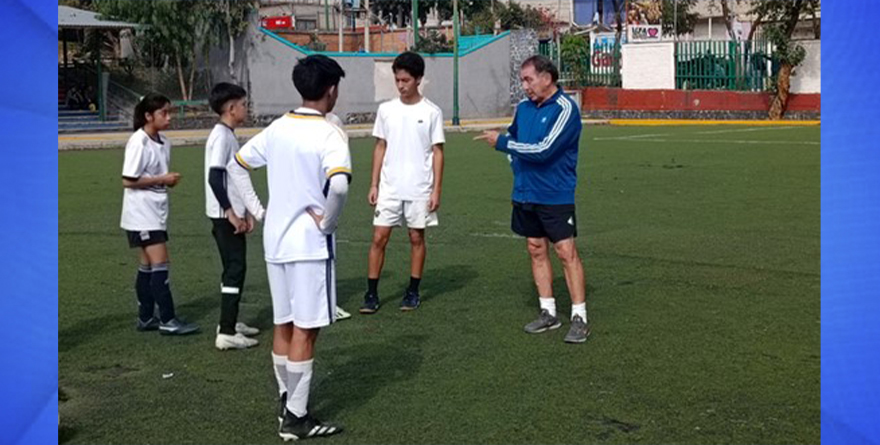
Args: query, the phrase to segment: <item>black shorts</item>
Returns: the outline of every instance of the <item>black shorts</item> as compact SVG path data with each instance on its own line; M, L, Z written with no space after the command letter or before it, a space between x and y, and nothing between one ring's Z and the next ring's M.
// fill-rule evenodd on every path
M145 247L150 245L164 243L168 241L168 236L167 231L162 230L160 231L126 231L127 239L128 237L129 247L133 248L140 247Z
M511 225L513 232L521 236L532 238L548 238L553 243L577 236L575 208L575 204L549 205L521 203L513 201L513 205Z

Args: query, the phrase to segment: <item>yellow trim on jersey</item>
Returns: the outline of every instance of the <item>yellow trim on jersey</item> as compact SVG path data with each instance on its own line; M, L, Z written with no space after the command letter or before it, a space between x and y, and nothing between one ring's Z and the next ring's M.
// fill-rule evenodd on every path
M322 116L312 115L304 115L292 113L287 113L286 116L292 118L296 119L317 120L324 120L326 119Z
M239 164L249 170L253 170L249 165L249 164L244 161L241 157L239 153L235 153L235 158Z
M338 167L332 169L327 172L327 176L328 178L338 173L342 173L351 174L351 170L348 168L342 167Z

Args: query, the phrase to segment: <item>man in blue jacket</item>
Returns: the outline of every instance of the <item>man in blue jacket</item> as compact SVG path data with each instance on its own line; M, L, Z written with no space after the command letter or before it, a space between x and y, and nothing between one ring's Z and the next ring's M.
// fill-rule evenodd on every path
M564 268L564 274L572 302L571 327L564 341L570 343L583 343L591 333L586 311L584 271L574 240L577 234L574 196L577 180L577 165L579 138L582 127L578 105L557 86L558 70L548 58L534 55L523 62L520 73L522 86L528 98L518 104L512 124L504 135L496 131L486 131L475 139L485 140L497 150L508 155L514 175L512 198L512 231L526 238L533 274L539 296L540 310L538 319L526 325L524 329L527 333L540 333L561 327L552 290L552 271L548 248L551 243Z

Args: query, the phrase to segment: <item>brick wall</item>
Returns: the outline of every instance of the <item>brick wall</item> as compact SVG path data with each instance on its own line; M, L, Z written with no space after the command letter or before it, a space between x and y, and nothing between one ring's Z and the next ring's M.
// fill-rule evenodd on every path
M616 88L584 88L582 92L582 108L584 116L603 117L663 118L759 119L765 119L771 98L770 93L722 91L680 90L627 90ZM785 117L792 119L815 119L820 116L821 106L821 94L791 94Z

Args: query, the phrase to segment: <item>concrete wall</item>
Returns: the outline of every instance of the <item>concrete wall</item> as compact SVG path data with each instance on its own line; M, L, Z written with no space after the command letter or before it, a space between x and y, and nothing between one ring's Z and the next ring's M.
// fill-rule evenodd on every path
M791 78L790 93L821 93L821 48L820 41L814 40L797 42L806 49L806 56L803 62L799 66L795 68Z
M675 89L675 54L674 43L670 42L628 44L622 45L622 64L621 68L622 84L624 89L650 90L655 89Z
M250 46L247 57L250 99L253 113L258 120L272 118L298 106L302 100L292 84L291 73L297 59L306 56L297 50L262 33L258 30L253 30L251 36L254 44ZM510 76L509 53L509 36L505 36L459 59L459 92L460 114L461 118L477 118L509 116L511 108L508 88ZM376 77L389 79L377 74L376 65L389 68L393 57L335 57L347 74L340 86L340 96L335 112L347 123L371 122L377 108L387 94L377 96L377 92L388 91L387 86L376 89ZM453 112L453 59L449 57L426 57L426 73L423 82L423 94L440 107L446 119L451 119Z

